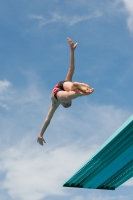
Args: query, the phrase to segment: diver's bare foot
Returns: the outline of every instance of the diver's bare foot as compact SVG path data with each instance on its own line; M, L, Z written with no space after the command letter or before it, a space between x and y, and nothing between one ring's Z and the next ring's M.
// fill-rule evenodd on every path
M84 83L74 82L73 85L73 89L76 89L77 88L86 93L87 91L88 93L89 87L88 85Z
M90 88L92 89L88 88L88 91L87 89L86 94L90 94L94 92L94 88Z
M90 88L92 89L88 88L88 90L85 92L77 88L75 90L76 94L77 92L79 96L88 95L93 93L94 92L94 88Z

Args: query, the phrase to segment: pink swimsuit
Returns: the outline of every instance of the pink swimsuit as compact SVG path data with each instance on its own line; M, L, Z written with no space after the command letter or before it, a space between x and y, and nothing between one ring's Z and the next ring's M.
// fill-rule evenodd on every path
M65 91L63 87L63 83L66 81L60 81L54 88L53 90L54 96L58 101L57 97L57 93L60 91Z
M63 83L66 81L61 81L54 87L53 91L54 95L54 97L59 101L57 97L57 93L60 91L65 91L63 87ZM71 106L72 105L72 101L70 100L67 102L60 102L63 106L63 107L67 108Z

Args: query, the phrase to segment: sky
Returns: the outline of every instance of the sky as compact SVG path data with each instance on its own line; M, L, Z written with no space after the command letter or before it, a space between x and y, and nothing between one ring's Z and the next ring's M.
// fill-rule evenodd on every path
M131 0L61 0L14 0L10 1L6 0L0 0L0 125L1 129L0 134L0 196L2 200L82 200L86 199L91 200L131 200L133 195L133 179L131 179L114 191L66 188L62 186L73 174L76 170L80 168L109 137L133 114L133 77L133 1ZM53 87L61 80L65 79L69 66L70 50L66 37L70 37L78 45L75 51L75 72L73 77L73 81L84 82L95 88L94 94L75 99L71 108L65 110L61 105L54 115L49 126L44 135L46 143L42 148L37 142L37 138L50 106L51 102L50 97Z

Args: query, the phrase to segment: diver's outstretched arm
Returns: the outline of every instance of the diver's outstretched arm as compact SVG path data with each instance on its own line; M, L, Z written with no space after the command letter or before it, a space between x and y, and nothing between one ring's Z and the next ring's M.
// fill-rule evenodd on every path
M52 118L54 114L54 113L60 104L56 103L55 105L52 101L52 105L51 105L48 113L42 127L39 135L37 139L37 143L38 141L40 145L43 145L43 143L46 143L43 137L43 135L48 126L49 125Z
M72 83L72 78L74 71L75 67L74 60L74 51L76 47L78 44L78 43L73 44L75 43L69 38L67 38L68 42L70 46L70 67L68 73L66 77L66 81L71 81Z

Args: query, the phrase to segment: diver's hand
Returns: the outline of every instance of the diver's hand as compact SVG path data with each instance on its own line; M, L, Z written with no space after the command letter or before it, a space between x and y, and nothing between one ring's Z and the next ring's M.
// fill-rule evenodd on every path
M43 146L44 143L46 143L43 137L39 135L37 139L37 144L39 141L39 144Z

